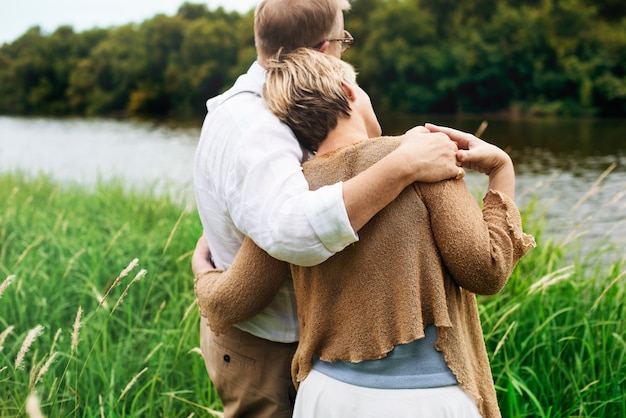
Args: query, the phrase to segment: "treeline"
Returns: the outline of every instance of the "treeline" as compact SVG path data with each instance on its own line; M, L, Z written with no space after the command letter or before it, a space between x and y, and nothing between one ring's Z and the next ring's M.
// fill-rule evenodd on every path
M358 69L360 82L369 93L378 110L422 113L495 112L571 115L626 116L626 2L621 0L387 0L352 0L352 10L346 17L346 26L357 40L344 57ZM158 15L141 23L77 33L71 27L63 26L46 35L36 26L15 40L0 47L0 114L193 116L203 114L205 100L229 87L254 59L253 14L210 10L203 4L183 3L175 16Z

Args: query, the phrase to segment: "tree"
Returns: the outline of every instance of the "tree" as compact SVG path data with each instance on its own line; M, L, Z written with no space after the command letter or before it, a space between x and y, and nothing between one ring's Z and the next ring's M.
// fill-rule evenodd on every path
M360 83L369 91L375 106L383 111L421 112L488 112L514 109L532 113L626 115L626 2L615 0L472 0L461 2L449 0L352 0L352 11L346 15L346 27L355 36L356 42L343 58L356 66ZM205 100L231 86L236 77L247 69L256 55L253 34L253 13L230 13L221 8L209 10L206 5L185 2L174 16L157 15L141 23L75 33L70 26L62 26L47 36L39 27L31 28L14 42L0 46L0 113L23 114L155 115L203 115Z

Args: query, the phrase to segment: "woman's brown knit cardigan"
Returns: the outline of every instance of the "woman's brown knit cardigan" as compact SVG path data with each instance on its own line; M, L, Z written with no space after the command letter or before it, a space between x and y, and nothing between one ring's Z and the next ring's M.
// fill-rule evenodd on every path
M196 276L196 292L201 314L207 318L213 331L219 333L234 323L249 319L267 305L285 278L292 274L297 302L300 327L300 341L292 364L293 382L301 382L310 371L314 354L329 362L340 360L356 362L384 357L396 345L410 342L424 337L424 328L431 323L438 327L439 335L436 345L461 386L476 399L480 411L484 417L499 417L500 413L481 328L475 294L495 294L503 288L516 263L535 243L532 237L522 232L521 217L513 201L498 192L489 191L484 198L482 211L462 180L451 180L432 184L416 183L409 187L359 231L360 240L318 266L312 267L289 266L268 256L248 238L228 271L203 273ZM353 177L399 146L399 138L386 137L369 140L316 157L302 165L311 190Z

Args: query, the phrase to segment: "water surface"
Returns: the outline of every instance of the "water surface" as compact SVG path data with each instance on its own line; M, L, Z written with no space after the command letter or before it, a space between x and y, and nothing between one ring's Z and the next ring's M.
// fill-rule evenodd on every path
M514 119L492 118L482 137L507 150L515 162L517 178L517 201L522 206L532 198L537 198L545 213L549 235L563 241L570 235L583 235L587 246L613 244L625 246L626 240L626 120L565 119ZM68 119L0 117L0 171L22 170L30 174L44 173L59 181L83 184L88 187L100 180L121 179L131 187L155 187L160 190L167 190L180 200L193 204L192 177L193 156L199 135L201 122L183 127L160 123L123 121L104 119ZM414 124L429 122L455 127L474 133L483 119L477 118L406 116L395 115L381 121L386 134L401 133ZM483 194L487 178L478 174L469 174L466 179L470 188L478 194Z

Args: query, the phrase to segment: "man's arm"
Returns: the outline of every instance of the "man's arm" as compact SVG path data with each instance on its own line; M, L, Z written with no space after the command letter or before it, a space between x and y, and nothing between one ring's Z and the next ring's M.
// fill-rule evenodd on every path
M377 213L399 195L404 188L415 181L433 182L455 177L459 171L456 162L457 145L442 133L431 133L423 127L415 128L406 133L400 146L380 161L348 181L310 191L301 170L297 154L300 150L294 137L285 135L286 126L269 126L265 124L263 128L262 141L255 137L260 131L256 126L247 131L243 141L247 145L239 148L237 165L228 181L232 185L226 198L229 203L232 219L239 230L275 258L302 266L317 265L359 239L355 233Z
M398 196L402 190L415 181L428 182L434 182L454 178L459 172L456 162L457 145L444 134L440 133L430 133L425 127L416 127L406 133L401 144L397 149L363 172L343 184L343 199L350 222L355 232L363 227L370 219Z
M200 181L198 206L208 208L201 216L205 229L214 221L212 212L227 213L231 224L210 231L209 241L230 232L225 229L231 228L250 238L273 257L298 265L316 265L359 239L356 233L370 218L394 199L402 189L415 181L436 181L455 177L459 171L455 164L456 145L447 139L445 134L429 132L422 127L409 131L400 147L381 161L351 180L311 191L301 171L302 151L292 132L265 107L261 98L238 95L220 105L205 121L199 146L194 182ZM202 181L212 181L203 191ZM224 254L216 254L216 260L225 258ZM220 205L211 204L216 199L223 201Z

